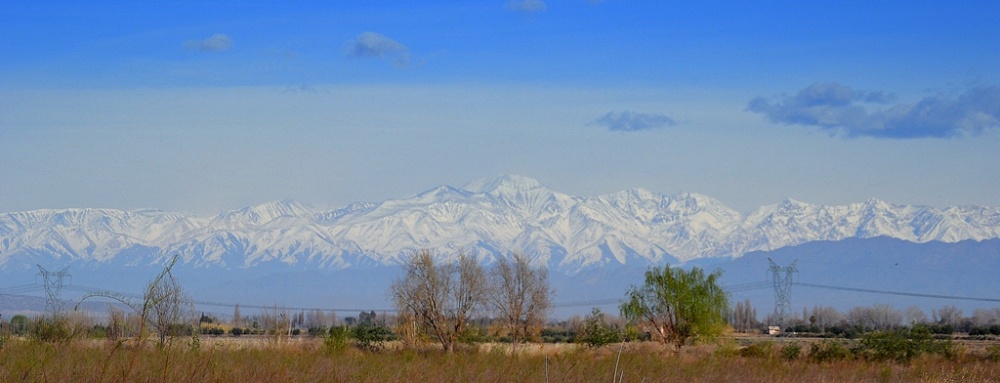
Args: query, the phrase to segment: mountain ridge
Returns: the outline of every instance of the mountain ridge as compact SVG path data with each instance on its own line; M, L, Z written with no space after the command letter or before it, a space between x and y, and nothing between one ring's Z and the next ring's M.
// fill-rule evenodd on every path
M184 261L195 265L245 268L268 263L339 269L369 265L396 265L415 250L429 249L443 253L467 252L486 263L511 251L521 251L554 269L570 272L607 265L643 262L652 264L677 263L707 258L738 257L753 251L768 251L815 241L835 241L850 238L890 237L918 243L934 241L951 242L1000 238L1000 207L974 206L939 207L899 205L875 199L844 205L818 205L789 199L742 214L707 196L696 193L662 194L639 187L592 197L573 196L552 190L530 177L502 175L472 181L460 188L441 186L408 197L377 202L357 202L334 210L319 210L293 200L273 201L205 217L151 209L126 210L85 208L53 209L0 213L0 268L15 260L44 255L58 259L107 262L125 255L133 262L156 262L165 254L183 254Z

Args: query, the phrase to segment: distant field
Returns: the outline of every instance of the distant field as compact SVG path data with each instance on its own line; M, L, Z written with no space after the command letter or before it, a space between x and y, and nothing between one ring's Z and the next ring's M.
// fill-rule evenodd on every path
M993 361L982 344L961 345L953 357L923 355L907 363L866 361L855 359L818 362L807 357L808 347L802 347L804 353L791 360L783 358L781 351L786 343L760 339L725 340L719 345L692 346L676 354L650 342L626 344L618 358L619 344L595 349L569 344L528 345L515 354L510 353L507 345L487 344L467 347L448 355L432 347L420 350L392 348L382 353L369 353L350 348L333 352L326 349L321 339L305 337L277 341L267 338L204 337L196 347L190 338L177 339L168 348L120 346L101 340L80 340L64 344L35 342L17 338L9 339L0 350L0 381L59 382L356 382L613 382L617 364L618 378L626 382L954 382L1000 382L1000 363ZM763 352L746 352L747 344L766 344ZM807 341L791 341L804 346Z

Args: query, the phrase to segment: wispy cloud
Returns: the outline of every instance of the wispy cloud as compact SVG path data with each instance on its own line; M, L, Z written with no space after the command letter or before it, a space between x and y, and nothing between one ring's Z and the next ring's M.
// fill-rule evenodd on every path
M406 46L392 39L380 34L373 32L364 32L357 36L355 39L348 41L345 47L345 52L348 57L355 58L364 58L387 59L398 67L407 67L409 64L409 51Z
M793 96L781 97L777 100L760 97L750 100L747 110L762 114L769 120L776 123L817 127L832 134L839 134L846 137L911 138L944 138L977 135L986 130L1000 127L1000 85L976 86L956 96L942 94L926 97L913 104L893 103L894 97L883 92L858 91L836 83L817 83L803 89Z
M514 11L528 13L537 13L545 11L548 8L545 2L541 0L511 0L506 3L506 9Z
M232 39L228 35L217 33L205 39L201 40L189 40L185 42L184 47L190 50L204 52L222 52L228 50L232 47L233 43Z
M654 114L629 111L623 111L621 112L608 112L592 122L591 124L606 127L609 131L632 132L669 127L676 124L675 120L663 114Z

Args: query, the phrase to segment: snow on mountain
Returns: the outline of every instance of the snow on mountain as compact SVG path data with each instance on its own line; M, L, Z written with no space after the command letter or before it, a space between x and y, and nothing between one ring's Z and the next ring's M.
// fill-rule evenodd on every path
M487 262L510 251L522 251L559 270L571 271L611 264L679 262L708 257L737 257L751 251L778 249L814 241L835 241L851 238L891 237L912 242L982 240L1000 237L1000 208L978 206L936 207L897 205L874 199L861 203L837 206L815 205L789 199L744 215L707 196L691 193L666 195L639 188L596 197L577 197L555 192L533 179L510 174L471 182L460 188L443 186L406 198L373 203L355 203L336 210L319 211L294 201L278 201L227 212L209 218L153 210L74 209L0 213L0 265L41 255L67 261L114 262L127 255L130 262L154 262L168 254L181 254L186 262L197 265L243 268L269 263L339 269L374 264L397 264L415 250L432 249L443 255L464 252Z

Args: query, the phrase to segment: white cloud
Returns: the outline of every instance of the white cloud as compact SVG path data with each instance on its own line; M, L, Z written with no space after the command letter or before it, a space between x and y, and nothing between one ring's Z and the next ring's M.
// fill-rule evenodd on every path
M591 123L605 127L610 131L632 132L646 130L662 128L675 125L675 120L663 114L653 114L627 111L617 112L608 112Z
M345 52L348 57L355 58L365 58L390 59L397 67L407 67L409 64L409 51L406 46L392 39L380 34L373 32L364 32L357 36L355 39L348 41L345 47Z
M857 91L837 83L817 83L803 89L793 96L781 98L775 101L760 97L755 98L748 103L748 111L762 114L775 123L816 127L834 134L841 134L848 137L909 138L944 138L977 135L988 129L1000 128L1000 85L980 86L972 88L957 96L939 95L926 97L914 104L889 104L892 98L884 93ZM887 104L883 109L869 104Z
M205 39L201 40L190 40L185 43L185 47L190 50L205 52L220 52L228 50L232 47L233 43L232 39L228 35L217 33Z

